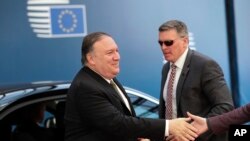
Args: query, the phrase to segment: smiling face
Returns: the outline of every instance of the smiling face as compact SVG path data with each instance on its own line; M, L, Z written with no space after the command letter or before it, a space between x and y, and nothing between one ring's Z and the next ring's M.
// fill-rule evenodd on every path
M105 78L110 79L114 78L119 72L120 70L119 66L120 56L117 44L115 42L111 37L107 36L102 36L101 39L93 44L93 50L87 54L87 59L88 61L87 66Z
M170 30L168 30L159 32L159 42L161 42L162 44L160 46L165 59L166 60L170 62L175 63L178 59L183 53L187 47L188 45L188 37L183 37L179 36L176 30L172 29ZM173 44L169 46L163 43L165 41L173 41Z

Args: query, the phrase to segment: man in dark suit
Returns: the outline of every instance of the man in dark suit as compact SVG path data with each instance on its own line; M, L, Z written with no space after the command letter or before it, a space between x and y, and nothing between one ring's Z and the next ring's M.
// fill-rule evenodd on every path
M173 120L155 119L137 118L131 102L122 86L115 77L119 72L119 65L120 57L117 45L110 35L102 32L94 32L84 37L82 45L82 63L84 66L78 73L73 80L69 90L66 102L65 121L65 140L68 141L135 141L139 138L148 138L158 140L162 140L170 134L178 135L177 139L185 141L192 140L197 136L197 130L187 122L189 118L182 118Z
M233 103L231 95L226 83L224 77L223 73L219 65L212 59L196 51L192 50L188 47L189 42L187 26L183 22L176 20L172 20L162 24L159 28L159 43L164 56L166 61L168 61L163 67L162 72L161 89L160 100L159 117L163 119L169 119L188 116L186 114L187 111L203 117L209 117L221 114L229 111L233 109ZM199 140L222 141L227 141L227 135L223 134L223 135L218 136L208 133L196 139Z
M198 129L199 129L199 133L197 134L202 134L208 130L212 131L213 133L217 135L221 134L225 132L229 129L230 125L241 124L245 123L250 121L250 103L243 106L226 113L212 117L207 118L204 118L190 114L188 111L188 116L192 118L193 120L192 124Z

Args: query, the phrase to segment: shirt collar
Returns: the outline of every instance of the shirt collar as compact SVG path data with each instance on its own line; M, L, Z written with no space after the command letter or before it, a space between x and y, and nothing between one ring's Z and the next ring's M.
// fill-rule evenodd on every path
M112 79L110 80L103 77L103 79L105 79L110 85L111 81L112 80L114 79Z
M112 79L110 80L104 77L100 74L91 68L89 67L87 67L96 73L100 76L106 81L110 84L111 80L114 80Z

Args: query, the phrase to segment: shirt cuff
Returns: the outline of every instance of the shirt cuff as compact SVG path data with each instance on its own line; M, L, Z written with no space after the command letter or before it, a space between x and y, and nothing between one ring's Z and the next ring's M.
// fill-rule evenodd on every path
M165 125L165 137L169 136L169 120L166 120Z

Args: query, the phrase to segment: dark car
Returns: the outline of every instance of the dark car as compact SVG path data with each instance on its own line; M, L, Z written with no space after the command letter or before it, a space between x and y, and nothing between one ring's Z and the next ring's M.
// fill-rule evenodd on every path
M47 82L37 82L25 84L12 85L0 86L0 141L7 141L16 140L17 136L16 134L21 134L18 130L20 125L25 117L30 119L34 113L39 112L36 108L34 112L35 105L42 103L44 106L44 113L43 119L38 123L41 128L52 130L51 131L55 132L55 140L63 140L64 134L63 118L64 114L65 102L70 82ZM124 87L130 98L136 112L137 116L141 117L158 118L157 108L159 103L157 99L149 95L142 92L128 87ZM32 128L27 130L33 130Z

